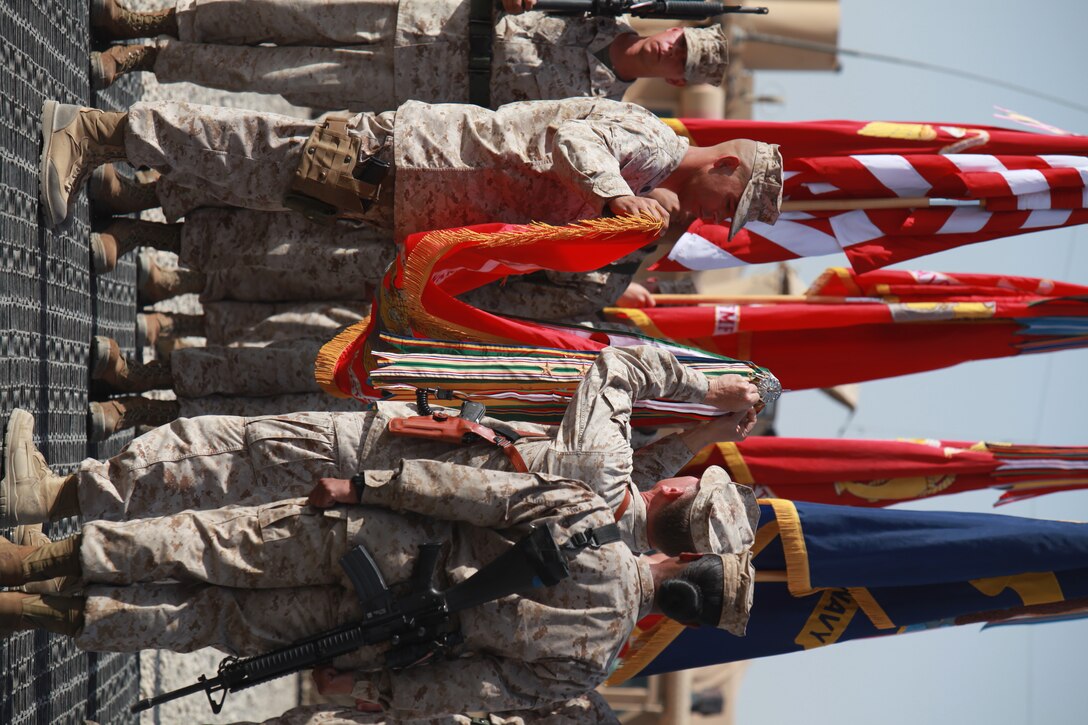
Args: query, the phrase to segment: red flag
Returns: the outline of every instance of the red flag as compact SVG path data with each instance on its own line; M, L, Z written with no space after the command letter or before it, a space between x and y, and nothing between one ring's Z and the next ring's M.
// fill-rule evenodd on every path
M653 307L645 309L609 309L609 316L635 324L649 334L738 359L753 360L773 370L786 389L821 388L948 367L965 361L1088 346L1088 287L1037 279L984 275L886 271L862 275L843 269L831 269L818 280L804 297L777 302Z
M1088 447L1024 446L990 442L823 439L756 437L737 443L720 443L703 449L680 473L699 476L707 466L717 465L725 468L736 482L753 486L758 496L854 506L886 506L906 500L987 488L1003 490L998 505L1049 493L1088 487Z
M1081 136L1050 136L988 127L971 129L947 125L827 121L789 124L686 121L673 122L701 145L743 136L782 144L785 167L785 199L799 205L812 201L928 198L982 202L983 206L908 206L904 208L830 211L786 211L775 225L751 223L730 242L727 227L695 222L658 268L664 270L717 268L845 252L856 270L867 271L941 250L1011 235L1087 222L1088 138Z

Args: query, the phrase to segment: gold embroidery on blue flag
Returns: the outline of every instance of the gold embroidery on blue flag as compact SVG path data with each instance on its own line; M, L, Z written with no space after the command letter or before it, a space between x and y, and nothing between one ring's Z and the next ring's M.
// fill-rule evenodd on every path
M767 523L757 529L755 539L751 549L751 553L753 558L757 556L771 543L779 536L780 531L777 519Z
M985 595L993 597L1010 588L1020 596L1022 603L1026 606L1064 601L1065 598L1056 575L1052 572L1039 572L971 580L972 585Z
M802 630L794 640L796 644L806 650L835 643L839 640L846 630L859 608L857 603L847 589L831 589L823 592L815 608L805 624Z
M861 609L866 615L877 629L891 629L895 628L894 623L885 611L879 604L868 589L860 588L849 588L849 591Z

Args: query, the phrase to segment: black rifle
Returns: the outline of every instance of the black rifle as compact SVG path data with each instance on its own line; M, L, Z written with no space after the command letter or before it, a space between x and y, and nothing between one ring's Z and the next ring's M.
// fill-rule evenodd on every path
M737 5L726 5L720 2L697 0L538 0L532 10L556 14L583 14L591 16L618 16L626 14L644 18L689 20L704 19L724 14L767 14L770 10L765 7L753 7Z
M229 657L221 661L216 678L201 676L190 686L140 701L130 708L133 713L203 690L214 713L219 713L228 692L235 692L297 672L319 666L367 645L390 642L384 667L401 669L431 660L435 654L444 653L460 642L459 633L451 629L449 615L493 600L541 586L552 586L570 575L566 561L547 526L536 526L518 543L464 581L441 592L435 589L433 581L441 546L431 542L420 547L410 594L399 599L392 595L368 552L361 546L354 547L340 562L359 594L365 613L363 620L319 634L263 655L245 658Z

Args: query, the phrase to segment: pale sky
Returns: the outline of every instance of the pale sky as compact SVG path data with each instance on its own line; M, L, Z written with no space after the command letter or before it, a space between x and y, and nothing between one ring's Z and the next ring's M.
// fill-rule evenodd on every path
M741 689L738 721L741 725L791 723L821 725L825 723L1051 725L1088 722L1087 666L1088 621L981 630L974 626L841 645L754 662ZM781 406L779 432L793 436L879 438L918 437L1064 445L1088 445L1088 350L967 363L951 369L862 384L860 411L853 417L815 392L787 394ZM1088 6L1076 0L1048 0L1014 5L981 0L916 0L907 4L885 0L842 0L841 46L901 56L986 74L1088 105L1084 69L1088 67ZM757 119L786 121L836 118L1008 125L992 117L997 104L1077 133L1088 133L1088 113L978 83L866 60L843 58L841 73L757 73L757 93L784 96L785 106L758 108ZM914 260L897 268L1037 276L1088 285L1088 229L1081 227L984 243ZM1066 493L1000 508L1002 514L1088 521L1088 493ZM989 511L997 493L983 492L930 499L915 506L928 509ZM806 259L795 266L807 283L827 266L845 264L844 257Z

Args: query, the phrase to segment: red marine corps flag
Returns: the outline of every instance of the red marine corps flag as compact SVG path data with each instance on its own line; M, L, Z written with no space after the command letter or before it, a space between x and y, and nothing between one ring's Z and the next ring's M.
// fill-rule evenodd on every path
M1018 445L980 441L816 439L777 437L755 437L736 443L720 443L703 448L679 474L698 476L709 466L724 467L735 482L754 487L757 496L853 506L885 506L914 499L988 488L1002 491L998 505L1051 493L1088 487L1088 447Z
M730 241L727 226L695 222L658 267L663 270L703 270L845 252L856 271L864 272L942 250L997 238L1088 222L1088 138L1081 136L1052 136L989 127L971 128L945 124L827 121L787 124L687 120L673 122L673 127L702 146L740 135L781 145L785 165L783 214L774 225L751 223Z
M937 369L969 361L1088 346L1088 287L1040 279L1007 276L883 270L860 275L842 267L827 270L803 296L765 296L747 301L725 299L702 304L706 296L658 295L658 307L639 309L609 308L609 317L638 326L644 333L737 359L752 360L773 370L786 389L822 388Z

